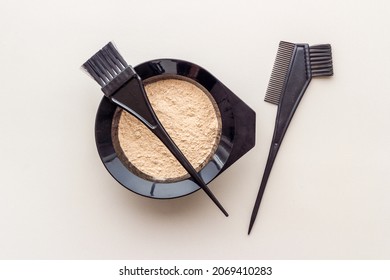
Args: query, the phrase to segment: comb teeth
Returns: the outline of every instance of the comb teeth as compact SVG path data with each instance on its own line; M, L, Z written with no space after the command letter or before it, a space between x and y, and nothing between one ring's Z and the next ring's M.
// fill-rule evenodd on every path
M332 56L331 49L331 45L329 44L323 44L321 45L317 45L311 46L309 47L310 59L310 63L311 73L313 77L320 76L332 76L333 74Z
M124 70L129 66L119 53L115 47L112 42L110 42L105 46L93 56L86 62L82 66L94 79L102 87L104 87Z
M269 82L264 101L277 105L279 104L280 97L284 87L284 82L285 82L288 71L295 47L295 44L287 42L281 41L278 50L276 58L271 75L270 82Z

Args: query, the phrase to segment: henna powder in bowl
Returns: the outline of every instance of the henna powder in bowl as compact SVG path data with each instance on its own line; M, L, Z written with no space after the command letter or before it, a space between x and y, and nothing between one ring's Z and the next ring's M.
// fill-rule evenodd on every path
M145 88L149 100L157 116L168 133L179 148L197 171L201 170L208 162L217 149L221 135L221 117L218 107L210 93L201 85L195 81L185 77L172 75L167 77L161 75L144 80ZM189 177L186 171L155 135L135 117L118 108L114 114L112 128L113 146L119 158L127 168L139 177L158 182L172 182L182 180Z

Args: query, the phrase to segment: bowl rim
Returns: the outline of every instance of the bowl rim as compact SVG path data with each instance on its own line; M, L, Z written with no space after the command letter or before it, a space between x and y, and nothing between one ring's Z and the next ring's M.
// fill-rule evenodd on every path
M155 59L140 64L134 67L138 75L144 80L161 76L161 78L181 76L194 81L202 86L208 91L218 107L221 117L221 137L217 148L214 154L206 165L200 170L199 174L205 182L207 184L217 177L224 169L224 167L232 151L235 133L235 125L233 107L230 101L229 96L233 93L209 72L200 66L188 61L176 59ZM107 98L103 97L97 110L95 122L95 140L98 152L101 160L106 169L117 182L127 189L135 193L149 198L166 199L182 197L191 194L200 189L198 185L189 178L174 182L157 182L142 178L133 173L120 159L114 148L112 137L112 127L113 119L117 106Z

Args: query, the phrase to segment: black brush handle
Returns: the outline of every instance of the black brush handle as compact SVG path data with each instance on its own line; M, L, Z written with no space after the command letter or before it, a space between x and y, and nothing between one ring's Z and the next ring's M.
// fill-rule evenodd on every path
M114 103L137 118L143 123L158 137L190 175L195 183L199 185L224 214L227 218L228 214L221 204L217 199L191 164L177 146L166 131L158 119L148 99L140 77L136 73L132 78L112 94L108 96Z
M289 69L289 73L286 78L283 92L281 96L276 119L274 133L270 150L263 176L252 213L248 233L249 235L255 222L260 205L272 167L283 139L288 127L299 104L311 80L311 76L309 54L309 46L306 44L301 44L296 47L294 55Z
M203 180L180 150L171 138L162 125L157 125L152 131L163 143L175 157L179 162L186 170L190 175L196 184L198 184L210 198L218 207L223 213L227 217L229 216L227 212L220 203L215 196L204 182Z
M152 130L161 125L147 97L143 86L142 81L138 74L134 72L133 76L125 83L120 87L111 95L106 95L113 102L126 111L134 116L150 129ZM102 88L103 92L105 91L105 88ZM107 86L111 86L112 82Z
M265 189L272 169L277 154L279 150L280 145L276 144L277 143L272 143L270 148L268 157L265 169L263 175L259 190L257 196L251 216L250 223L248 231L248 235L249 235L255 222L256 218Z

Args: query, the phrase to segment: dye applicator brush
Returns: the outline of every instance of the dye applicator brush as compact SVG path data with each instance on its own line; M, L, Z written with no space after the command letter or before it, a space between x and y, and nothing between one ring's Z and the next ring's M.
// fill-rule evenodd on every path
M271 170L283 139L292 118L310 82L312 77L323 76L333 76L333 70L331 48L329 44L310 46L307 44L297 44L281 41L278 50L275 62L265 97L265 101L273 104L278 105L278 109L273 137L266 165L260 187L251 217L248 234L250 233L256 218Z
M141 78L135 71L123 58L112 43L111 41L86 62L82 66L95 80L100 85L105 96L118 106L137 118L153 132L169 150L190 175L194 182L199 185L226 216L228 216L228 214L207 186L203 180L170 137L158 119L147 97Z

